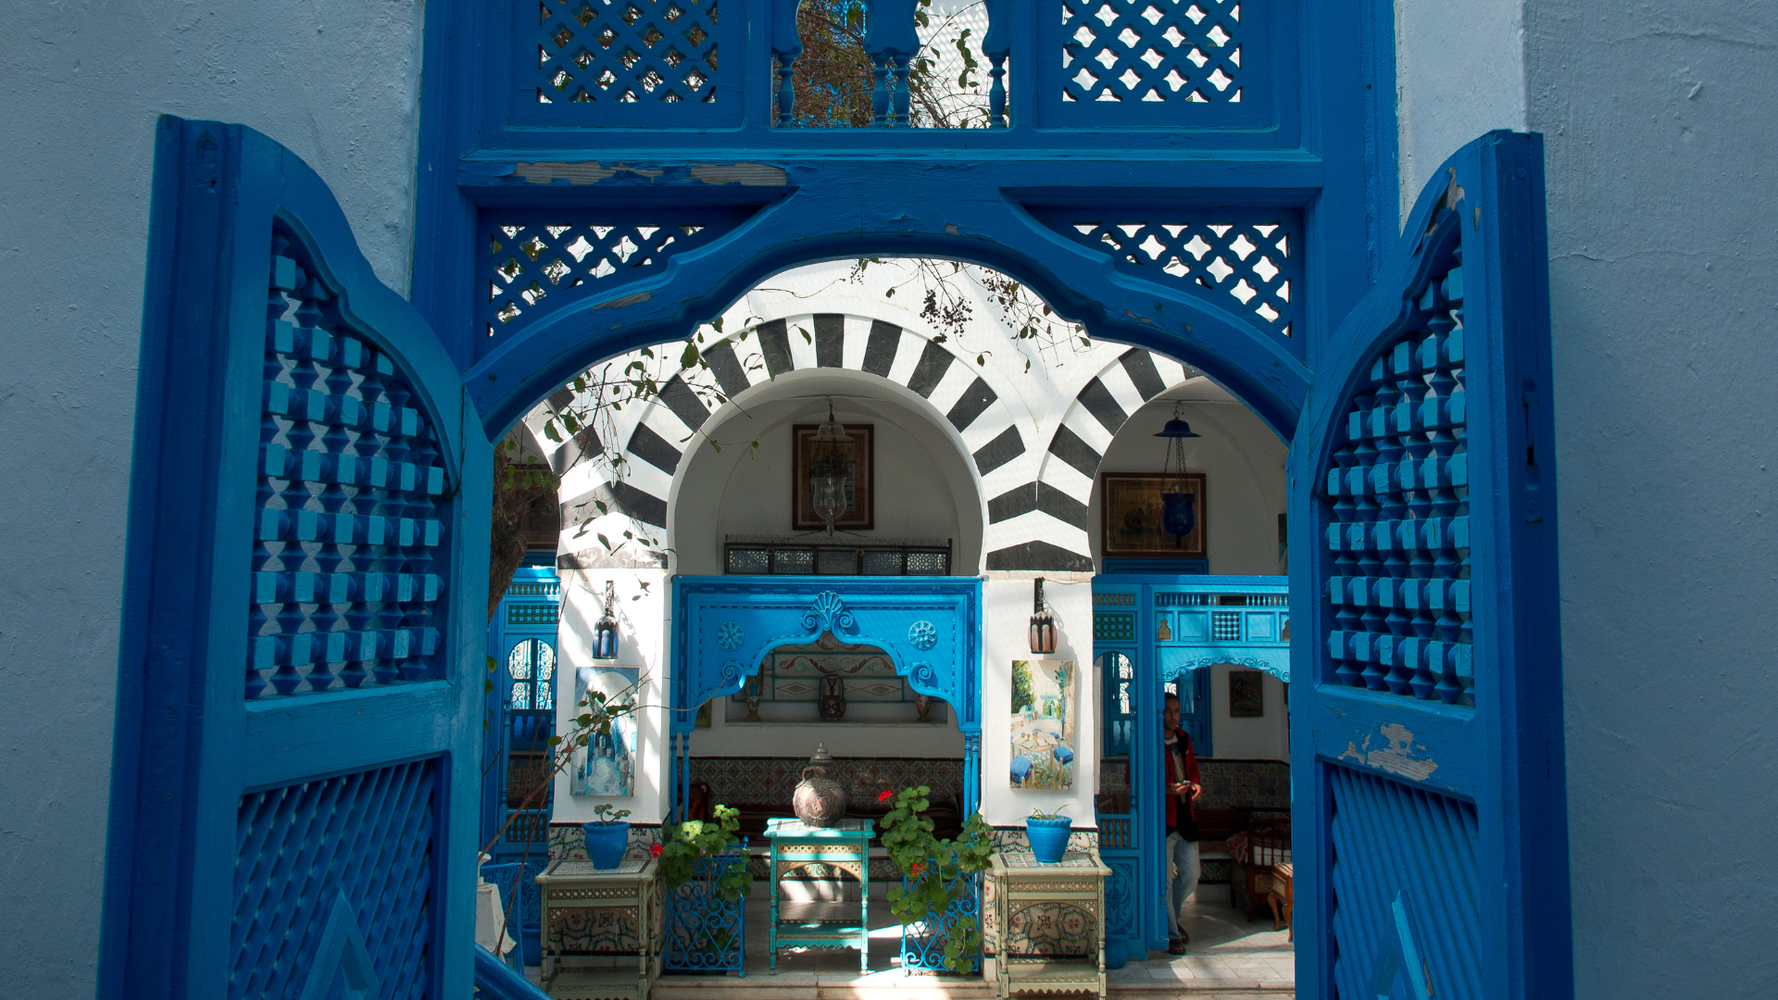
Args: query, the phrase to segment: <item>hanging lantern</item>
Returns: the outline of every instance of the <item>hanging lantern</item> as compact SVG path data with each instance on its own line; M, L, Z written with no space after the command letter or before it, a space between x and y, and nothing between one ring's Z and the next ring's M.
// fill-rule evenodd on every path
M1043 578L1039 577L1034 582L1034 610L1029 627L1029 641L1031 653L1045 655L1055 652L1057 642L1056 627L1053 616L1046 606L1043 595Z
M843 425L836 421L830 398L828 419L818 427L811 449L810 482L812 510L825 524L827 537L833 536L836 521L849 510L848 496L850 492L853 464L852 460L853 444Z
M1181 416L1181 404L1176 403L1173 416L1155 436L1168 439L1167 451L1163 466L1162 503L1162 528L1175 538L1176 547L1182 547L1184 537L1191 534L1196 525L1195 501L1196 493L1187 492L1185 457L1185 440L1200 437Z
M607 580L605 590L605 602L603 616L595 623L593 641L593 657L600 659L614 659L618 656L619 646L619 630L615 615L615 590L613 581Z

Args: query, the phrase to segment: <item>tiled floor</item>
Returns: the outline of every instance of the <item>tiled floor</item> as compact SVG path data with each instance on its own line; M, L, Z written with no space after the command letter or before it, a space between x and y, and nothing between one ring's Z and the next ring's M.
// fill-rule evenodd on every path
M1111 985L1133 987L1144 983L1179 984L1190 989L1237 991L1256 990L1289 991L1294 990L1294 948L1285 929L1273 931L1269 909L1249 923L1244 911L1229 907L1225 886L1206 886L1186 904L1183 925L1191 937L1187 955L1177 957L1154 951L1149 961L1130 961L1125 967L1110 974Z
M870 972L860 973L857 952L851 948L781 953L775 975L767 974L767 904L748 905L747 976L664 976L653 990L653 1000L935 1000L988 1000L996 993L991 979L903 974L899 967L900 929L891 916L886 900L871 901ZM1205 887L1206 900L1187 903L1186 927L1192 938L1189 955L1174 957L1155 951L1149 961L1133 960L1108 975L1109 989L1122 1000L1158 1000L1188 997L1193 1000L1290 1000L1294 994L1293 949L1283 930L1272 932L1269 913L1248 924L1244 914L1228 907L1223 887ZM827 913L835 904L785 903L784 918L841 917L845 912Z

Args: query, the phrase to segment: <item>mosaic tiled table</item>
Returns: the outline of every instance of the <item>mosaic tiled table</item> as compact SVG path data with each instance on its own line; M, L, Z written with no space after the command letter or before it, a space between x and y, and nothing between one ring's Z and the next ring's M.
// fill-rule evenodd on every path
M991 857L991 876L995 883L995 910L1002 943L995 961L998 996L1004 1000L1015 990L1063 991L1076 990L1096 991L1101 1000L1107 995L1103 945L1105 932L1105 881L1112 871L1101 862L1096 850L1068 850L1059 863L1041 863L1028 851L996 851ZM1014 953L1007 947L1015 917L1029 910L1068 912L1085 919L1097 945L1092 953L1080 955Z
M654 884L658 873L658 862L651 858L627 858L615 869L597 869L588 861L561 860L551 863L536 879L541 891L542 987L557 1000L590 1000L594 998L630 998L645 1000L661 970L660 933L661 915ZM636 969L584 967L600 959L599 955L562 955L560 939L552 940L551 927L571 910L609 908L631 911L635 919Z
M764 834L771 845L769 868L771 881L770 947L769 972L774 975L779 948L789 946L824 948L858 947L861 971L868 971L869 947L868 903L869 899L869 845L875 830L872 819L846 819L829 828L810 827L795 819L777 818L769 820ZM860 882L859 914L856 923L846 920L780 921L780 880L783 875L817 864L852 873Z

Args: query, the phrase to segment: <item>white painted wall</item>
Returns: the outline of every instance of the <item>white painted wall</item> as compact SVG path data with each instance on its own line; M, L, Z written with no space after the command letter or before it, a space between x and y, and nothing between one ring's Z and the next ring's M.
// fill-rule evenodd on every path
M1395 0L1399 169L1401 189L1400 218L1406 218L1421 188L1446 157L1469 140L1491 129L1525 130L1524 15L1525 0L1471 0L1460 4L1443 0Z
M1771 719L1778 700L1778 591L1771 568L1778 563L1778 353L1773 337L1778 325L1778 200L1770 190L1778 100L1778 5L1744 0L1698 0L1676 5L1544 0L1527 8L1528 123L1546 135L1551 307L1554 353L1569 807L1578 999L1621 1000L1676 996L1747 998L1778 996L1769 929L1777 912L1778 746Z
M723 542L728 534L792 535L792 425L825 421L828 410L821 393L833 392L836 418L843 422L875 425L875 527L864 535L876 538L928 537L955 540L954 567L967 574L979 567L984 514L972 468L941 417L917 396L881 379L848 371L820 370L789 373L747 392L719 415L714 437L723 445L720 452L703 443L689 453L674 486L670 515L677 573L721 574ZM762 444L756 452L747 445L756 438Z
M33 710L10 712L0 750L0 905L10 944L6 992L21 996L90 996L95 984L123 563L123 542L141 317L155 117L164 113L248 123L295 150L333 186L377 274L402 291L407 287L412 220L421 5L408 0L317 0L282 4L132 0L122 3L0 4L0 117L7 139L0 172L0 467L8 470L0 521L0 703Z
M1285 464L1289 448L1247 406L1210 381L1200 376L1157 397L1131 415L1106 451L1100 472L1161 472L1167 441L1153 436L1171 418L1176 402L1184 402L1182 416L1201 437L1184 442L1187 470L1206 474L1205 497L1199 510L1204 519L1209 570L1215 574L1278 574L1284 572L1277 537L1277 517L1286 511ZM1100 489L1096 484L1090 509L1094 558L1101 558L1099 525L1102 514Z
M1262 674L1264 716L1236 718L1229 716L1228 677L1231 669L1245 669L1226 665L1213 665L1211 669L1212 747L1217 758L1261 759L1289 761L1287 708L1284 683L1269 674Z

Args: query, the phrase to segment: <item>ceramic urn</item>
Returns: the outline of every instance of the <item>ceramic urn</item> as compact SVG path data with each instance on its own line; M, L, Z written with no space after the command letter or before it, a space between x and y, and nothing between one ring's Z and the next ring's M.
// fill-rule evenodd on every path
M802 779L793 792L792 803L794 813L799 820L809 827L832 827L843 817L846 804L846 794L842 785L829 775L834 761L822 742L804 771Z

